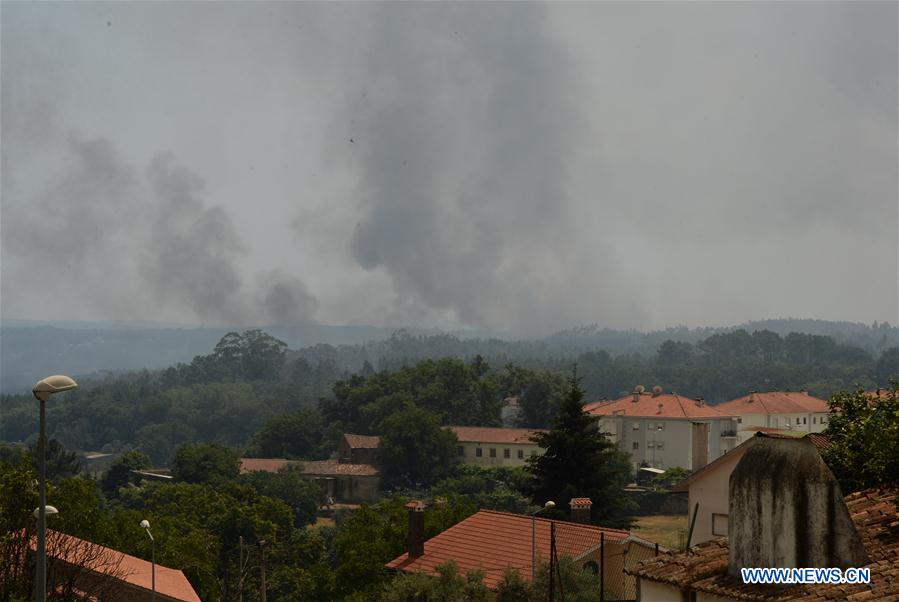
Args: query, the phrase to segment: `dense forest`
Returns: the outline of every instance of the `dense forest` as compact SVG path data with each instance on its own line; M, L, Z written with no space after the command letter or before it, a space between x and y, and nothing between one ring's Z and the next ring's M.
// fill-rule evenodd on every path
M558 407L565 375L576 364L588 400L618 397L641 383L718 403L757 390L806 390L822 398L857 385L867 388L885 386L899 371L899 348L889 348L878 355L823 335L792 333L782 336L770 330L740 331L713 334L695 342L663 340L651 355L617 354L600 349L550 357L541 354L508 356L508 344L497 340L495 353L468 355L467 350L491 351L491 346L444 335L416 335L400 332L380 343L342 347L321 345L291 352L285 343L259 330L225 334L210 353L162 370L137 372L84 382L62 402L51 402L48 407L48 433L70 449L106 451L142 450L158 465L168 464L177 446L187 442L214 442L257 453L276 445L269 440L279 421L302 420L309 435L296 456L323 457L332 451L340 432L378 433L385 418L400 410L419 407L435 414L442 424L498 425L502 400L509 395L521 396L523 426L545 427ZM32 441L37 433L37 406L30 394L3 395L0 441ZM357 371L345 368L359 361Z

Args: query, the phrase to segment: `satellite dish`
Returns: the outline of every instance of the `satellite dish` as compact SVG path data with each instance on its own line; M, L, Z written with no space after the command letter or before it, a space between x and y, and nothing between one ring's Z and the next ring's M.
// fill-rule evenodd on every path
M642 385L637 385L634 390L635 393L641 394L645 391L645 387Z

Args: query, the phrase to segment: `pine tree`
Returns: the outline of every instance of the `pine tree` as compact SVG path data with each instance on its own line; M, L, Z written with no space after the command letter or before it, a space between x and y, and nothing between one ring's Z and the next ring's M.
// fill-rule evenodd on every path
M559 510L568 511L571 498L588 497L592 500L591 521L595 524L629 526L630 520L627 516L634 504L624 496L623 488L631 479L630 458L603 434L599 432L594 418L583 411L584 392L575 371L568 380L568 392L561 405L552 430L534 435L534 441L545 449L544 455L529 458L527 469L533 477L530 492L535 504L543 506L546 501L553 500Z

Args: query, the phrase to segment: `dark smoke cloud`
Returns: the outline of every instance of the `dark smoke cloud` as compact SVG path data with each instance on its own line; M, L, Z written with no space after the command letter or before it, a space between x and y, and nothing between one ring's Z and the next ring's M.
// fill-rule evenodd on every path
M583 117L570 99L579 86L562 46L550 35L542 6L534 4L468 6L459 4L387 5L379 6L355 87L344 117L361 173L362 214L351 241L354 259L366 269L384 269L392 280L399 302L451 313L464 324L525 331L563 325L591 313L616 322L632 322L637 310L614 301L595 283L615 276L619 295L628 285L617 271L611 252L580 256L565 169L573 148L582 143Z
M161 306L180 316L186 310L200 323L238 325L294 325L312 322L317 302L298 278L274 272L259 274L257 289L246 291L237 263L246 250L229 214L220 206L207 204L203 198L205 183L200 176L176 162L172 154L161 154L152 159L144 176L121 160L113 144L104 139L86 140L76 134L68 136L66 171L36 199L17 199L4 205L3 254L15 257L17 276L45 280L50 294L65 294L98 310L106 318L134 319L146 314L155 319Z

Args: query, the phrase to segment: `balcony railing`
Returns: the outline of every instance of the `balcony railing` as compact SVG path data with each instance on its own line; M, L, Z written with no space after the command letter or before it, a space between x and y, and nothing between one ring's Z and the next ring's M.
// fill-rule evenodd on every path
M737 432L734 430L723 430L725 431L721 431L720 435L721 437L725 437L732 438L737 436Z

